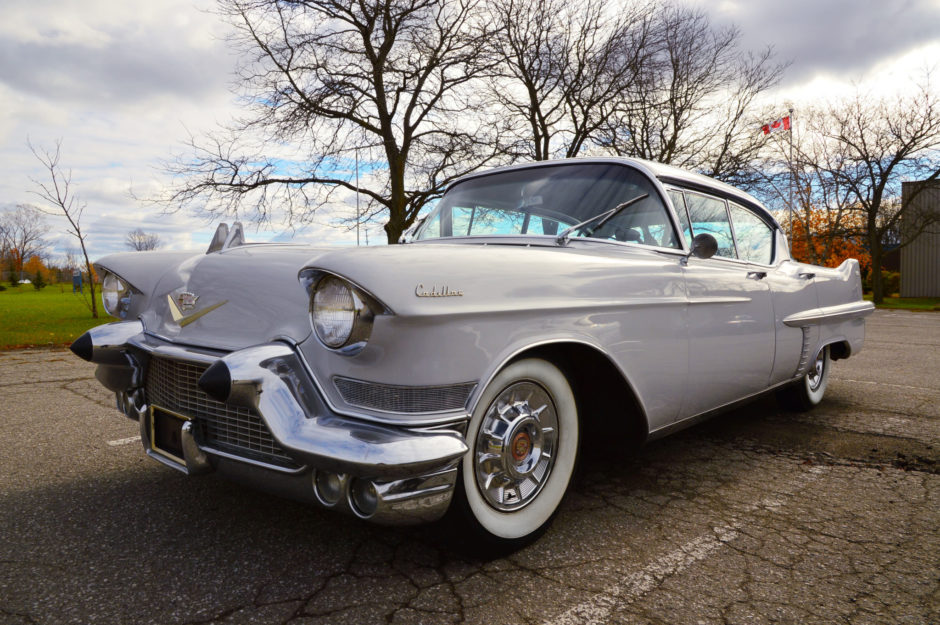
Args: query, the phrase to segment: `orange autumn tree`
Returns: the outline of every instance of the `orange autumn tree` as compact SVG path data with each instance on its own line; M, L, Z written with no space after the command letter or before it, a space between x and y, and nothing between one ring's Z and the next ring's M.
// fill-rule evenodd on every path
M863 215L854 212L850 213L828 211L824 209L813 208L803 212L793 223L792 242L792 256L799 261L831 267L836 267L849 258L857 259L864 275L871 267L871 255L863 245L863 239L860 233L864 231Z
M39 256L33 255L23 265L23 269L24 277L32 280L39 273L47 284L55 281L55 273L45 265Z

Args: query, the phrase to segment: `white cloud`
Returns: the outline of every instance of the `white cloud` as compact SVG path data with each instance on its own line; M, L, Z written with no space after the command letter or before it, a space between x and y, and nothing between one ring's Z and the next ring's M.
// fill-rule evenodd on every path
M204 249L216 225L184 213L165 214L161 208L139 202L135 197L154 197L167 182L160 165L180 151L190 133L199 134L226 122L241 111L230 88L236 61L224 40L231 27L211 11L215 3L209 0L163 0L149 4L119 0L45 0L7 0L0 23L0 169L0 207L24 203L40 204L32 180L47 181L48 174L27 148L27 139L39 149L52 149L62 139L62 167L72 173L73 191L87 206L82 222L92 257L124 250L124 236L136 227L161 235L163 249ZM355 242L355 233L323 226L329 216L297 232L299 238L340 243ZM77 241L65 235L66 223L61 219L50 219L55 254L61 258L67 249L78 249ZM248 227L248 240L286 239L292 234L284 228L257 232Z
M689 0L688 4L701 7L718 24L734 24L740 29L744 48L757 51L773 45L779 60L793 62L784 79L784 86L798 85L812 80L818 75L828 75L838 82L863 74L885 59L903 55L937 41L940 36L940 3L935 0L903 0L888 2L877 0L793 0L773 3L735 0L725 0L717 3L706 0Z

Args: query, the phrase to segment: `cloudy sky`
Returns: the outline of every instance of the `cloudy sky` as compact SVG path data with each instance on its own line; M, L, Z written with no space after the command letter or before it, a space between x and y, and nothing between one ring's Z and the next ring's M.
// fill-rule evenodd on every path
M74 189L87 206L82 223L94 257L122 249L125 234L138 227L160 235L166 249L205 248L214 226L187 214L166 214L133 198L153 196L163 185L160 163L184 151L183 141L230 120L239 110L230 86L236 60L225 45L226 25L212 10L211 0L0 0L0 209L22 203L40 203L29 191L47 175L26 144L49 150L62 140L62 164L71 169ZM926 67L940 63L940 0L686 0L705 9L716 23L738 25L746 47L758 50L771 43L781 59L793 62L775 95L781 103L827 97L858 84L883 86L897 84ZM299 234L302 239L354 245L355 234L317 223ZM55 256L76 245L63 234L64 224L50 219ZM247 233L250 241L291 235L277 231ZM370 233L370 243L385 240L380 230Z

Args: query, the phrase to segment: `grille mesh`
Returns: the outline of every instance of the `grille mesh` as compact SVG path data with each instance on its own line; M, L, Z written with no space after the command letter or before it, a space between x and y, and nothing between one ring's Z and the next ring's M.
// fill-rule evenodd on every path
M400 413L427 413L463 409L476 383L467 383L443 386L401 386L381 384L336 376L334 383L346 403L353 406Z
M211 399L199 388L197 382L208 366L160 357L153 357L147 370L145 389L149 403L194 419L196 437L200 443L216 450L286 468L295 468L299 467L276 443L264 422L254 410L222 403Z

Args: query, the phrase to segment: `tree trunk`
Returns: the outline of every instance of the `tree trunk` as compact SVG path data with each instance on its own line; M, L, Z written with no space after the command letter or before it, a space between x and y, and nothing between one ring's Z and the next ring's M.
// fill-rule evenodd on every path
M402 191L395 190L396 185L393 185L392 197L392 201L389 206L389 218L387 222L384 226L388 244L397 244L408 225L406 222L406 216L407 202L403 190L403 185L401 185Z
M81 245L82 252L84 256L86 264L86 268L88 273L88 280L90 295L92 317L95 319L99 319L97 308L95 278L93 267L88 255L85 245L84 238L81 234L76 224L75 228Z

